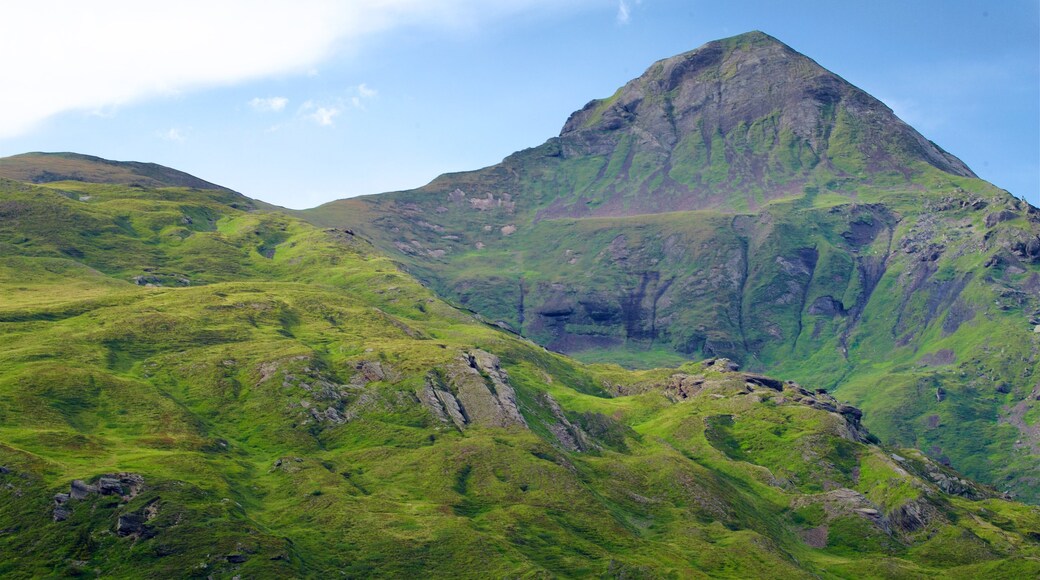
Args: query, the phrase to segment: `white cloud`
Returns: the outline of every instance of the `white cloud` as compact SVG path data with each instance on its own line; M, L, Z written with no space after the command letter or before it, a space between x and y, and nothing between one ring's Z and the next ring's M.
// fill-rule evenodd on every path
M360 83L357 88L359 95L363 98L373 98L378 95L378 91L367 86L366 83Z
M353 106L358 109L365 110L365 101L373 99L378 95L378 91L367 86L366 83L361 83L356 88L357 95L350 98L350 101Z
M187 135L184 130L177 128L171 128L165 131L161 131L157 132L157 136L161 139L168 141L179 143L184 143L187 139Z
M622 0L618 0L618 7L616 15L616 20L619 25L626 25L631 21L633 2L636 7L642 4L642 0Z
M198 89L287 74L307 74L338 50L357 49L372 35L403 27L473 28L523 12L573 9L574 4L603 4L606 0L578 0L562 9L557 0L501 0L490 4L481 0L281 0L181 0L177 2L141 2L137 0L12 0L0 2L0 21L5 25L0 40L0 76L18 81L6 83L0 94L0 139L25 134L42 121L62 112L104 110L149 98L181 94Z
M298 114L303 118L313 122L321 126L333 126L335 123L334 119L342 113L342 111L339 105L319 105L311 101L307 101L299 109Z
M264 98L256 97L247 103L254 109L259 112L279 112L283 110L290 100L285 97L272 97Z
M333 107L318 107L309 117L321 126L330 126L334 125L334 118L341 113L340 109Z
M628 4L626 0L619 0L618 9L616 19L619 24L627 24L630 19L630 9Z

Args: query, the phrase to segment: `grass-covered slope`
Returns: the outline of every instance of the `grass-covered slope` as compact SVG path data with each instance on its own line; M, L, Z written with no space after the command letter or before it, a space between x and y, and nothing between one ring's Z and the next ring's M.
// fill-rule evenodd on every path
M639 372L572 362L449 307L349 231L320 229L281 214L253 211L249 200L223 192L136 188L65 182L44 188L5 180L0 183L0 559L3 577L98 575L109 577L477 576L966 577L1030 576L1040 573L1040 513L965 480L917 452L883 449L860 427L859 412L822 393L736 371L726 360Z
M976 177L966 166L899 120L887 106L765 34L751 33L715 42L655 64L608 99L596 100L570 117L559 136L483 170L442 176L420 189L332 202L301 214L316 224L355 228L443 296L552 349L586 360L646 367L719 355L840 393L867 410L870 427L887 442L922 448L931 456L1029 500L1040 500L1040 433L1036 403L1040 349L1040 212Z
M126 185L138 187L176 187L230 191L225 188L208 182L189 174L153 163L113 161L93 156L67 152L57 153L34 152L0 158L0 177L24 182L45 183L74 180L79 182Z

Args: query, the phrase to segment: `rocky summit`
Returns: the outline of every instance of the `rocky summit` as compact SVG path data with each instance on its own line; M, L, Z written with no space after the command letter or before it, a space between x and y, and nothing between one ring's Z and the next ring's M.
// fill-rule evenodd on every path
M969 169L894 117L882 104L770 37L751 32L660 62L609 99L594 101L571 117L560 136L481 171L443 176L422 189L338 202L302 213L283 210L167 167L71 154L29 154L0 160L0 572L3 577L542 577L1023 578L1040 576L1040 512L1036 487L1040 253L1037 210L973 176Z
M656 63L609 98L592 101L568 119L559 136L479 171L443 175L420 189L337 201L300 214L312 223L356 229L451 302L556 351L582 359L646 367L721 356L839 393L866 409L871 429L887 440L924 449L932 457L1025 498L1040 500L1040 438L1025 417L1034 408L1040 359L1040 212L1025 202L977 178L967 166L897 118L884 104L769 35L752 31Z

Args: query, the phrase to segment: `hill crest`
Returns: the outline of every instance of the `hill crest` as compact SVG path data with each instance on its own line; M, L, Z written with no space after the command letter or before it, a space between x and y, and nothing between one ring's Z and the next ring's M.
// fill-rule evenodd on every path
M233 191L227 188L204 180L184 172L154 163L130 161L114 161L90 155L68 152L30 152L0 159L0 176L18 181L40 184L62 181L73 181L145 187L181 187L210 190Z

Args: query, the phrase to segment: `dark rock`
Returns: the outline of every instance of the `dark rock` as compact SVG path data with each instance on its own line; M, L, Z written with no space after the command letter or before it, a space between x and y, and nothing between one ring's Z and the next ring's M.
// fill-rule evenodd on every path
M702 378L685 374L675 374L670 377L668 385L665 390L666 395L675 400L685 400L693 396L700 391L706 381Z
M131 473L119 473L117 474L107 474L100 477L97 485L92 485L80 480L74 480L70 487L70 495L73 500L85 500L90 494L117 495L133 498L143 486L145 480L139 474Z
M941 402L945 400L946 396L946 391L941 387L937 387L936 390L935 394L938 402Z
M784 387L784 383L782 381L759 375L744 373L744 380L748 383L778 391L782 391Z
M4 466L0 466L0 474L7 474L11 472L11 471L8 467Z
M712 369L720 372L737 372L740 367L738 363L727 358L720 358L713 361L711 365L710 365Z
M132 281L136 284L142 286L157 286L161 285L162 280L155 276L146 276L141 275L137 276L133 276Z
M1009 220L1014 219L1019 216L1014 212L1005 209L998 212L991 213L986 216L984 221L987 228L991 228L1000 223Z
M1025 248L1025 253L1028 257L1036 259L1036 258L1040 257L1040 238L1035 237L1028 241Z
M237 564L243 563L247 561L248 557L243 554L231 554L226 557L226 561L230 563Z
M842 415L854 420L858 421L862 418L863 414L861 410L853 406L844 404L840 404L837 408L837 412Z
M71 514L71 510L67 504L70 498L69 494L59 493L54 496L53 522L66 521Z
M101 495L123 495L123 489L118 479L109 477L101 477L98 481L97 487Z
M575 312L572 306L564 304L553 304L551 305L547 304L536 310L535 313L548 317L566 317L571 315Z
M117 521L116 532L118 536L123 537L131 535L139 535L145 530L145 516L135 513L120 515Z
M808 313L812 315L832 316L837 315L845 316L848 313L843 304L839 301L830 296L821 296L815 300L809 308Z
M86 499L91 494L99 492L97 486L88 484L81 480L74 480L71 485L70 490L70 495L72 499L81 500Z
M53 521L58 522L64 521L68 519L71 515L71 510L67 506L61 505L63 506L55 506L53 513Z
M363 361L354 366L366 383L385 380L386 376L382 363L374 361Z
M892 525L901 530L908 533L913 532L922 528L926 525L927 521L926 513L918 502L912 501L900 506L888 514L888 518Z

